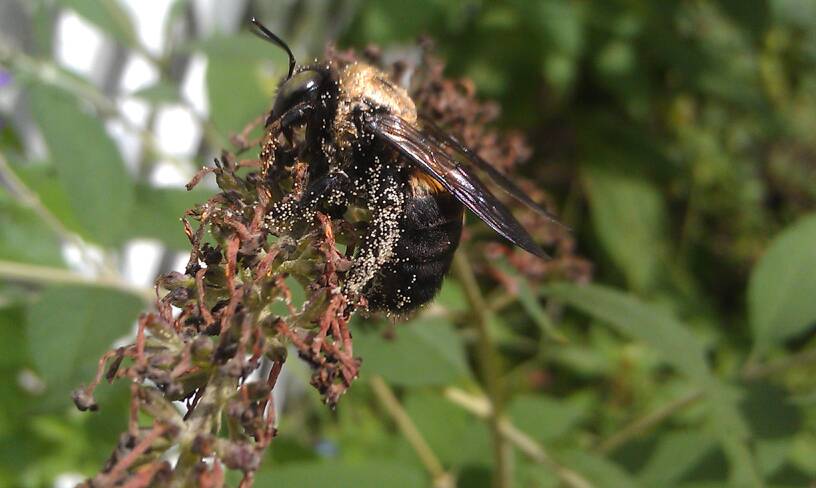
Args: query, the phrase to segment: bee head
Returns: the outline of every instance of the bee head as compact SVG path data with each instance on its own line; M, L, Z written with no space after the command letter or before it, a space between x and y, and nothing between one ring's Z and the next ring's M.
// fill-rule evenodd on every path
M328 70L316 68L314 69L305 69L295 74L284 81L279 88L271 115L270 121L278 119L294 107L299 106L303 108L304 113L313 111L322 102L321 98L325 92L325 87L329 77Z
M315 66L303 67L295 74L297 63L293 53L287 44L253 17L250 22L255 26L257 35L283 49L289 55L289 69L286 77L279 87L272 112L266 121L266 125L284 117L280 124L285 127L308 121L310 114L317 112L319 107L325 113L332 98L332 69L328 66Z

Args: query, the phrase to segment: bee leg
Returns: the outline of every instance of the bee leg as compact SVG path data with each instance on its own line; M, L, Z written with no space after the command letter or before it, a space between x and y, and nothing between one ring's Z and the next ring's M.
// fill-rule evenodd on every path
M371 219L365 232L359 249L354 258L354 262L350 271L344 287L344 293L353 304L355 298L361 294L372 279L393 256L401 231L400 223L403 217L405 201L405 195L396 174L373 175L372 184L368 185L367 194L368 208L371 214Z
M319 209L325 212L333 219L340 218L345 213L352 190L351 182L346 173L339 171L334 171L326 174L318 178L307 186L301 199L299 205L303 212L315 209Z

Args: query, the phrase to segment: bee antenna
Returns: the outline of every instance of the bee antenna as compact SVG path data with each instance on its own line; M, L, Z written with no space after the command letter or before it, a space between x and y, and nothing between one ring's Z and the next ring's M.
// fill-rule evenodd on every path
M296 59L289 46L281 39L273 33L254 17L252 17L251 20L252 24L258 29L253 32L263 39L268 41L280 47L285 50L289 57L289 70L287 76L287 80L292 77L296 64Z

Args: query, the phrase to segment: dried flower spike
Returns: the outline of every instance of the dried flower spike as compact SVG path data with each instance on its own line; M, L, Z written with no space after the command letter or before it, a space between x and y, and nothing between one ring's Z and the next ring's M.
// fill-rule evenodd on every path
M333 408L359 374L360 359L354 357L349 321L355 310L366 309L406 314L431 299L439 287L461 235L463 203L506 237L534 254L544 254L532 238L496 197L481 189L475 175L452 166L453 154L479 165L487 164L477 154L501 155L496 165L506 170L527 151L517 141L507 145L482 127L496 114L489 106L476 102L470 84L442 79L440 63L426 54L406 89L397 85L407 68L401 62L384 71L358 61L352 53L329 53L324 64L301 68L287 76L270 116L257 118L254 125L266 122L257 160L241 160L225 151L212 167L203 168L188 185L190 189L211 173L222 191L184 214L183 225L192 249L184 273L172 272L157 279L157 311L141 316L135 343L103 356L95 381L73 395L79 409L94 409L93 390L100 381L127 378L133 385L129 428L103 470L85 486L222 486L225 467L243 472L242 486L250 486L266 448L277 433L273 391L290 347L313 368L311 383ZM550 217L517 188L494 173L493 177L523 204L534 207L543 221ZM419 119L417 113L427 113L459 138L447 137L433 124ZM251 146L252 125L234 138L242 150ZM171 446L179 447L179 460L172 468L162 456ZM290 285L302 287L307 301L295 305ZM231 425L227 436L220 435L222 417ZM464 183L476 186L477 194L463 194ZM140 412L153 419L150 426L140 425ZM564 230L556 225L546 231L556 237ZM462 180L433 173L444 169ZM421 142L432 148L414 147Z

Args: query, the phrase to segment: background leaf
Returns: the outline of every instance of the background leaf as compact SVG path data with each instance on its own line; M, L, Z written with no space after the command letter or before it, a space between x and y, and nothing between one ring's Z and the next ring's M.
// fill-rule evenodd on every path
M620 467L605 458L584 452L575 450L571 450L564 453L561 457L566 465L571 467L584 475L593 483L598 486L613 488L637 488L641 486L636 480L631 477Z
M202 47L209 56L206 80L211 110L211 120L222 136L228 136L241 131L248 122L260 116L271 108L276 87L275 73L283 73L287 63L272 64L272 60L279 59L279 54L270 54L277 50L270 50L268 44L253 36L247 35L238 35L227 38L220 38L195 46Z
M689 377L705 392L709 411L709 426L721 442L731 463L731 476L734 483L755 486L762 486L755 459L748 445L749 430L738 408L736 389L715 377L709 368L703 345L687 328L668 313L652 305L646 304L627 294L598 285L575 285L559 284L546 288L549 295L573 306L601 321L608 323L624 334L645 342L660 354L661 359Z
M491 454L490 437L487 426L481 423L475 423L472 415L433 392L425 391L408 395L405 401L405 409L434 452L445 465L458 466L475 463L489 463Z
M132 95L133 97L140 98L151 103L155 104L168 103L166 104L178 103L180 96L178 87L170 83L160 81L155 84L137 91Z
M136 45L136 34L131 22L130 16L127 12L119 3L114 0L59 0L60 4L74 11L103 31L108 33L118 40L129 46Z
M430 318L417 320L411 323L395 328L395 338L386 340L377 332L356 333L354 337L355 354L365 358L366 366L361 372L362 376L375 373L383 376L389 383L408 386L447 385L468 377L468 368L465 361L462 343L453 328L443 320Z
M17 380L21 372L30 362L25 340L25 310L20 306L0 306L0 359L0 373L5 379L0 384L0 438L11 439L25 435L21 419L25 419L30 407L31 396L21 388ZM11 486L20 466L24 465L37 452L32 452L30 443L18 442L2 442L0 446L0 483Z
M661 359L689 376L699 383L704 385L712 379L707 363L705 348L700 340L692 334L688 328L676 319L667 311L656 306L644 303L633 296L601 285L582 285L556 284L545 288L545 293L615 327L620 332L628 336L644 342L659 352Z
M757 264L751 276L748 291L749 312L756 348L761 351L806 331L816 323L816 302L813 298L813 294L816 289L816 276L813 272L816 266L816 215L810 215L801 219L778 235L772 242L766 253Z
M716 439L698 431L689 430L669 433L664 434L650 454L645 466L640 470L637 477L643 486L674 486L690 473L702 461L716 451Z
M14 171L27 187L35 193L43 206L63 225L69 230L85 237L90 237L80 224L71 206L67 192L63 188L56 170L53 164L45 162L39 162L34 164L22 165L15 165Z
M516 426L545 445L549 445L550 443L574 430L590 413L592 399L587 396L581 396L577 395L567 400L558 399L537 395L527 395L515 397L508 407L508 411Z
M102 244L110 245L119 242L125 229L129 224L127 219L133 203L133 185L118 151L98 119L79 110L77 103L66 95L52 88L34 84L31 88L31 102L34 115L47 142L59 179L78 220L89 235Z
M38 372L46 383L52 399L66 405L70 403L69 392L93 379L99 357L112 347L114 340L121 338L131 331L143 304L138 298L108 289L88 287L50 287L45 290L38 302L30 307L27 315L28 327L28 346Z
M34 211L21 205L8 194L0 188L0 227L2 231L0 235L0 260L12 261L54 266L62 266L60 242L54 231L46 226Z
M186 210L206 201L211 195L211 191L202 187L189 191L179 188L157 188L142 184L138 184L135 189L135 202L129 220L131 224L126 231L130 237L152 238L157 239L173 249L184 250L188 248L189 242L183 231L183 226L180 220Z
M593 227L602 244L619 271L625 276L628 284L635 290L642 291L651 289L654 285L662 262L666 256L663 239L663 232L666 216L661 194L656 187L641 175L612 169L602 165L582 167L581 173L592 210Z

